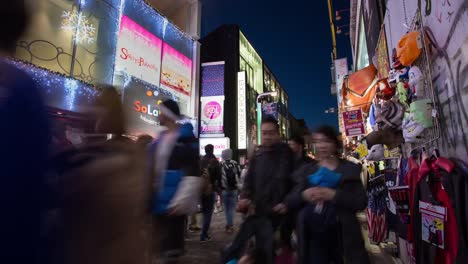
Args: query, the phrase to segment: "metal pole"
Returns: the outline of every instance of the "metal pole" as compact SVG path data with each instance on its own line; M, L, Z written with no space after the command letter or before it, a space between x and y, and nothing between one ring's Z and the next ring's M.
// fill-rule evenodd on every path
M333 11L332 4L332 0L328 0L328 6L330 25L332 38L333 52L333 58L336 59L337 59L337 53L336 42L335 27L333 19L333 14L332 9Z

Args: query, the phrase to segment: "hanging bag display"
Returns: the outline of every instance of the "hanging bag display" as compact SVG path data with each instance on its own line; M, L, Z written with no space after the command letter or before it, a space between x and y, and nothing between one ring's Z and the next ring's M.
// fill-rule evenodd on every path
M357 108L361 108L363 112L367 114L370 109L370 105L374 97L375 97L376 89L372 89L377 82L377 70L373 64L372 64L367 67L360 70L350 75L344 79L342 92L343 102L345 107L351 107L356 106Z

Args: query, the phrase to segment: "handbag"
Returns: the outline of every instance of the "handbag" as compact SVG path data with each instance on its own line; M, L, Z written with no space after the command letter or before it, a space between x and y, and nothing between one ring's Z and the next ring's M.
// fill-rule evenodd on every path
M379 130L384 130L390 128L398 128L402 125L404 114L403 107L400 103L396 102L389 100L391 101L385 101L382 105L381 109L380 110L377 114L376 122L377 122L379 126Z

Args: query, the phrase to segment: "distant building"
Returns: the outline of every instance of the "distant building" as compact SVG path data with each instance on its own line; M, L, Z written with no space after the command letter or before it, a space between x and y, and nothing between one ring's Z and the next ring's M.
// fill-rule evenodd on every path
M203 121L203 108L208 104L212 104L217 97L221 96L223 103L224 116L222 124L222 130L215 137L225 137L229 138L230 145L241 162L247 158L248 153L254 150L258 143L258 133L257 96L270 92L276 92L277 96L262 96L260 100L264 113L274 115L278 121L282 138L286 140L289 136L289 97L284 88L244 34L237 25L223 25L200 40L201 44L202 79L201 92L202 107L201 112L202 126L207 126ZM209 67L213 64L222 63L224 74L216 78L212 77L213 72L207 70L204 75L203 64ZM213 82L219 82L222 78L223 83L218 92L213 92ZM210 133L202 134L201 137L212 137ZM206 130L211 131L221 127L217 126ZM214 100L207 100L203 97L210 97Z

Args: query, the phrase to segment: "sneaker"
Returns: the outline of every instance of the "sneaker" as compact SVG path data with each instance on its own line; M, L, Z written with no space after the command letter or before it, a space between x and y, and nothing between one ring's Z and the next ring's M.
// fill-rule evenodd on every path
M209 236L208 236L204 238L202 238L201 237L200 242L205 243L210 241L213 239Z

